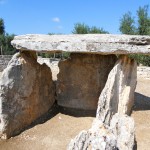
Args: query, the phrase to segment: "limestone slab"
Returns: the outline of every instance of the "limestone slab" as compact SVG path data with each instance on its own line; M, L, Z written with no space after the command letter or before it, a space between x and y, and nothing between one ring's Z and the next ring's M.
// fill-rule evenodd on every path
M69 59L60 61L59 64L59 68L60 70L58 76L56 89L58 105L71 108L75 108L87 110L96 110L97 108L97 104L99 96L106 83L108 75L110 71L113 67L117 60L116 56L114 55L107 55L87 54L71 53L71 55Z
M50 68L44 64L42 65L38 64L36 58L36 54L24 52L20 54L19 53L15 54L9 63L7 67L3 72L0 79L0 138L6 139L9 138L14 135L17 134L26 127L30 125L33 121L39 117L40 117L50 109L53 104L55 100L54 96L55 94L55 88L54 84L52 80L52 76Z
M95 34L75 35L45 35L33 34L29 34L27 35L15 36L14 40L11 43L16 49L21 50L28 50L40 52L59 52L64 51L68 52L89 53L111 54L122 54L137 53L150 54L150 36L121 35L101 34Z
M72 140L71 141L68 146L68 150L72 150L76 149L83 150L89 149L98 150L96 149L103 150L111 150L115 149L124 150L133 150L133 149L135 145L135 134L134 136L135 129L134 120L129 116L133 105L134 99L134 92L136 85L136 61L132 60L126 56L121 56L113 68L110 72L108 76L108 78L104 88L100 96L98 104L97 114L96 118L93 123L92 128L86 131L82 131Z
M116 63L115 65L109 74L107 81L103 90L99 98L97 113L97 118L99 118L103 122L107 124L109 124L112 117L115 113L124 114L130 115L134 102L134 92L136 87L137 79L137 63L133 60L129 58L126 56L122 56Z

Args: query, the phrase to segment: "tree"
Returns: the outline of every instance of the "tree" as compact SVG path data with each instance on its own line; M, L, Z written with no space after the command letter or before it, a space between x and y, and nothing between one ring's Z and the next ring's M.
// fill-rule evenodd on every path
M3 55L3 50L5 43L5 35L4 34L0 34L0 54Z
M92 28L91 26L89 33L96 34L107 34L110 33L106 31L102 28L98 28L94 26Z
M149 6L147 5L146 4L143 8L141 7L140 6L137 12L138 20L138 34L141 35L150 35L150 19L148 15L148 10Z
M90 30L89 26L83 23L76 23L74 26L74 28L72 32L74 34L88 34Z
M11 42L13 39L15 35L14 34L10 35L11 34L5 33L5 30L4 21L1 17L0 20L0 54L3 55L13 55L16 51L15 47L14 49L13 46L12 47Z
M12 47L14 46L11 45L11 42L14 38L15 35L13 34L9 35L11 34L6 33L5 36L5 44L3 48L4 55L14 55L12 54L16 53L16 49Z
M72 32L74 34L104 34L109 33L102 28L99 28L95 26L91 27L90 27L87 25L83 23L76 23L74 26L74 28Z
M123 15L123 16L120 21L120 26L119 31L120 29L121 33L125 34L129 34L146 35L150 35L150 17L148 15L148 7L149 9L148 5L143 6L145 7L139 7L139 9L137 11L137 22L135 22L134 16L133 18L130 12L129 12ZM147 56L139 54L134 54L129 56L133 58L140 64L140 63L147 66L150 66L150 56Z
M0 18L0 35L5 33L5 31L4 22L2 18Z
M16 48L15 50L11 44L12 39L13 41L14 35L12 35L14 34L10 35L6 33L4 36L4 34L0 35L0 50L1 48L0 54L3 55L12 55L16 52Z
M139 9L137 11L137 18L138 18L137 22L135 22L135 18L133 17L132 16L130 12L124 14L120 21L120 25L119 29L121 33L125 34L129 34L134 35L134 34L143 35L150 35L150 17L148 15L148 7L149 9L148 5L143 6L145 7L139 7Z
M119 30L122 32L120 33L132 35L136 34L136 29L134 24L135 22L133 17L132 16L131 12L127 12L129 13L125 13L121 19L120 21L120 25Z

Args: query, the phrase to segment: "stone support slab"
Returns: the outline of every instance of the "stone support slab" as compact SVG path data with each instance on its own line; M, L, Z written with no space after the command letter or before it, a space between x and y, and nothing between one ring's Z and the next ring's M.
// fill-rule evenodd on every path
M133 149L135 142L135 136L134 134L135 130L134 121L129 115L131 111L134 101L134 92L136 85L136 61L132 60L126 56L122 56L116 63L114 67L109 74L106 84L100 96L98 104L97 116L93 123L92 128L87 131L82 131L72 140L68 146L68 150L72 150L77 149L81 150L85 149L102 150L133 150Z
M58 105L65 107L81 109L88 110L96 110L97 106L98 99L101 92L104 87L107 80L108 75L110 71L113 67L116 61L116 56L114 55L106 55L86 54L72 53L71 58L59 62L59 68L60 70L58 75L57 88L56 87Z
M54 96L55 92L55 88L54 84L52 80L52 76L50 68L44 64L42 65L38 64L37 61L35 52L22 52L20 53L15 54L9 63L6 69L3 71L2 76L0 79L0 137L4 139L8 138L18 133L23 129L28 126L36 119L41 116L49 110L55 101Z

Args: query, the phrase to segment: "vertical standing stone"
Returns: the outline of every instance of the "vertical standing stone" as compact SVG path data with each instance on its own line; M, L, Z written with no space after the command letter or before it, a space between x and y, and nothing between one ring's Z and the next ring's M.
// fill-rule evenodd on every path
M82 131L72 140L71 141L68 146L68 150L72 150L77 149L81 150L84 149L91 149L98 150L96 149L105 150L117 150L115 149L124 150L133 150L135 139L134 131L135 133L134 121L132 118L128 116L130 113L133 105L134 99L134 92L136 85L136 69L137 65L135 61L130 59L126 56L122 56L116 63L114 67L109 74L106 84L100 96L98 104L97 116L93 123L92 128L87 131Z
M50 109L54 102L55 101L54 96L55 91L50 68L45 65L41 65L37 63L37 61L35 53L29 52L23 52L20 54L18 53L13 56L6 69L3 71L2 76L0 80L0 137L4 139L8 138L15 134L16 134L27 126L29 125L36 119L45 113Z
M60 71L58 75L57 88L57 97L58 105L71 108L75 108L89 110L96 110L97 106L98 99L101 92L105 85L108 75L110 71L113 67L116 61L116 56L114 55L106 55L88 54L72 53L70 58L66 60L62 61L59 62L59 65Z
M134 92L136 87L137 77L137 65L135 61L131 59L126 56L122 56L116 63L114 67L111 71L108 77L108 79L104 88L99 98L97 113L97 115L96 117L103 122L107 124L109 124L112 117L115 113L124 114L130 115L134 102Z

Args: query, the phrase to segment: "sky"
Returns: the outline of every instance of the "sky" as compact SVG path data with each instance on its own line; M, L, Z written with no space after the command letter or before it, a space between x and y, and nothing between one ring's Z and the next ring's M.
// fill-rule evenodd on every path
M52 33L71 34L75 23L84 23L90 26L94 26L101 27L108 31L109 33L114 34L120 34L119 29L120 20L123 15L124 14L129 11L131 12L133 16L136 16L137 9L141 6L148 5L150 6L150 0L93 0L0 0L0 18L3 18L5 23L5 29L7 33L12 34L20 35L25 34L43 34ZM149 13L150 15L150 8Z

